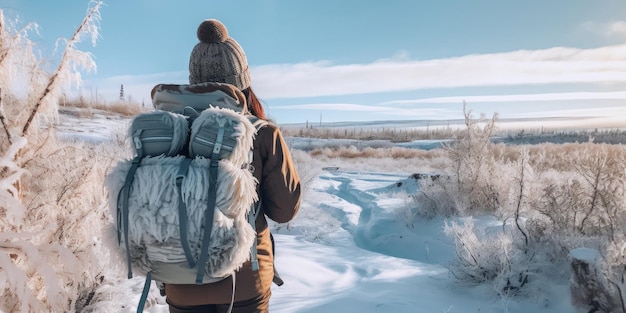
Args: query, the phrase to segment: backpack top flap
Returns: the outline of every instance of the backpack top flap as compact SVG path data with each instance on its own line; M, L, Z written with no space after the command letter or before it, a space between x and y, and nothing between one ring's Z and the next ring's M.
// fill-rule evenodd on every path
M219 159L228 159L239 167L251 161L249 154L253 147L253 140L256 134L256 128L247 117L234 111L225 108L211 107L201 113L191 126L191 134L189 140L189 153L190 157L203 156L209 158L215 153Z
M185 108L190 107L199 113L210 106L214 106L228 108L246 114L247 110L245 97L243 93L233 85L220 83L202 83L191 85L165 84L158 84L152 89L151 94L153 104L156 109L173 112L181 114L185 114Z
M168 156L174 156L180 153L187 142L189 125L186 119L183 115L158 110L140 114L133 119L129 131L129 136L132 140L132 144L138 157L165 155Z

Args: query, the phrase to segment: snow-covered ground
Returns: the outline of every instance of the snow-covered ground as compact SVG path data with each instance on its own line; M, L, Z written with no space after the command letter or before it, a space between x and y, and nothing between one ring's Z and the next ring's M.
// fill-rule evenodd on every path
M423 313L448 312L471 313L500 312L517 313L540 312L563 313L581 312L571 306L568 286L563 282L551 284L544 295L531 298L500 298L487 286L466 286L458 284L446 269L454 254L454 247L443 231L446 220L439 218L413 221L402 217L408 206L415 205L407 196L417 191L418 185L411 172L381 172L365 167L359 169L338 167L328 164L311 182L304 195L301 210L295 221L282 225L272 225L276 241L276 266L285 282L282 287L273 286L270 310L278 313L301 312L400 312ZM86 138L91 141L106 140L103 131L112 136L120 133L119 128L126 124L123 120L81 119L61 115L62 135L72 138ZM144 279L137 277L131 280L121 282L116 288L125 288L127 298L114 301L124 307L121 312L135 312ZM151 298L157 299L146 308L147 312L160 313L169 312L163 298L159 298L153 284ZM500 225L494 218L487 216L476 220L474 224L489 227Z
M313 183L313 191L305 197L301 218L296 220L290 230L280 229L277 233L277 267L287 283L282 288L274 287L271 305L274 312L488 312L576 312L569 303L568 286L555 285L544 298L516 300L496 298L486 286L475 287L458 285L448 272L446 266L453 256L453 246L443 232L444 219L421 220L409 226L398 212L410 205L406 196L417 189L416 180L401 173L388 173L345 171L340 170L323 172ZM488 227L499 223L486 216L480 223Z

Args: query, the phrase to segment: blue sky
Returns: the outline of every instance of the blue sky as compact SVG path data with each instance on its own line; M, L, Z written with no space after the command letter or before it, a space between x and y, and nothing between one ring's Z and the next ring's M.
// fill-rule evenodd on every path
M155 83L187 83L189 53L197 42L196 30L199 23L206 18L219 18L228 28L230 34L245 49L252 72L252 86L262 99L270 116L280 123L415 119L449 119L462 117L462 101L466 101L470 109L490 115L496 111L504 118L611 114L626 115L626 0L544 0L504 1L500 0L454 1L397 0L393 1L346 0L291 1L287 0L183 1L137 0L129 1L109 0L102 9L101 36L95 47L85 43L79 47L92 53L97 64L97 73L83 73L82 94L92 98L96 90L99 97L108 101L116 99L123 83L126 96L135 101L150 103L149 91ZM57 37L69 38L84 16L89 1L0 0L6 18L19 17L22 22L38 22L41 32L30 36L46 56L52 54Z

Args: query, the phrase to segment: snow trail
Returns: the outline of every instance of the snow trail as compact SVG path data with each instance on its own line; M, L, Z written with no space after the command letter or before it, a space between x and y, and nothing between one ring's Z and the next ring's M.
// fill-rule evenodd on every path
M409 202L408 195L415 193L418 188L418 181L409 175L384 173L344 171L333 171L320 175L319 179L326 182L317 191L332 195L337 199L333 203L321 203L320 208L328 212L341 223L341 227L349 233L358 247L374 252L397 257L432 263L440 260L432 260L429 256L430 246L434 246L438 251L446 250L450 244L442 242L443 235L442 228L434 229L430 223L422 225L416 225L400 218L401 214L398 210L406 210L407 206L415 205ZM443 221L439 220L435 225L441 226ZM441 235L438 239L435 234Z

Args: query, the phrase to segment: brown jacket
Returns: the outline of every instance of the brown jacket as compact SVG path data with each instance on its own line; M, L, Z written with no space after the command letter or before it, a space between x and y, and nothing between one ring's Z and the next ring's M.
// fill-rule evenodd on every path
M258 180L257 192L262 200L262 212L256 220L259 271L252 271L250 261L246 262L236 274L236 284L235 301L240 301L255 298L265 293L271 286L274 275L272 244L266 216L275 221L281 223L289 222L296 214L299 208L301 192L299 178L287 146L278 128L272 125L267 125L260 129L254 142L254 175ZM165 288L168 301L179 306L190 306L197 305L230 303L232 292L232 278L227 278L219 282L202 285L177 285L167 284Z

